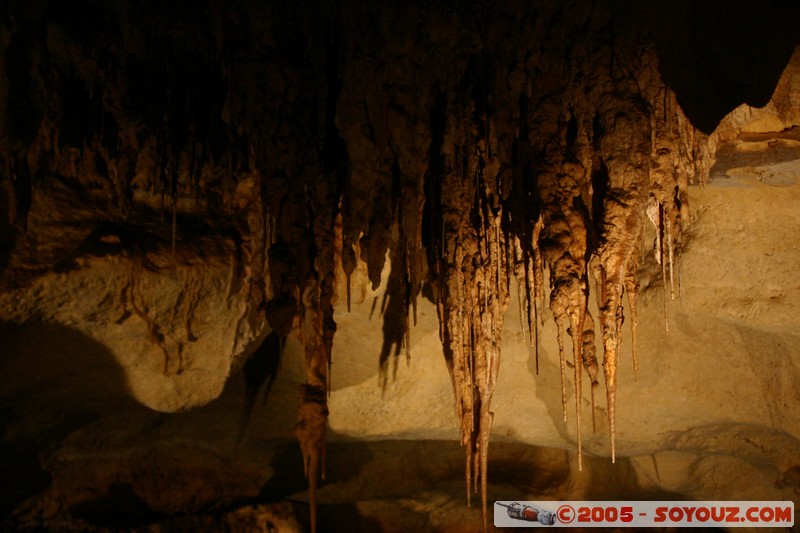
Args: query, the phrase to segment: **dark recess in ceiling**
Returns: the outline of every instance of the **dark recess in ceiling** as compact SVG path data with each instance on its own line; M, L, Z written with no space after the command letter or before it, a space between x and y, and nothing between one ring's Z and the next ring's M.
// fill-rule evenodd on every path
M742 103L757 107L766 106L795 46L800 42L800 3L795 0L748 1L678 0L646 2L615 0L616 23L631 27L640 27L655 39L659 57L661 74L665 83L675 91L679 103L696 128L710 134L724 116Z

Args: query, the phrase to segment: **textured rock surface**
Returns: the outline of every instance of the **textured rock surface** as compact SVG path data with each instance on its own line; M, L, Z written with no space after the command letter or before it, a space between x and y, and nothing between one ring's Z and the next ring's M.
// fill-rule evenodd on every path
M457 438L466 452L467 501L474 490L485 503L511 487L524 497L664 496L791 499L797 443L796 244L798 53L794 54L765 109L737 108L712 132L719 106L685 116L679 104L703 99L703 91L678 81L679 95L664 83L685 68L686 80L703 81L700 63L680 67L652 13L617 1L508 3L452 10L448 6L362 7L349 2L299 6L212 2L188 13L176 5L85 1L66 11L59 3L10 4L2 21L0 185L0 302L6 466L22 482L6 487L5 512L16 526L192 528L170 516L202 512L197 520L233 528L271 516L285 528L343 525L335 515L374 527L447 527L463 521L480 526L475 512L456 509L449 443ZM759 69L770 91L793 41L780 34L757 44L769 58ZM397 479L416 456L429 457L436 476L416 469L410 481L384 490L375 479ZM548 474L542 484L514 476L516 461ZM677 36L687 32L687 18L660 10ZM310 503L310 523L292 522L301 500ZM293 510L257 506L277 498L295 499ZM748 83L732 106L766 90ZM428 495L404 500L421 483ZM737 485L737 468L755 481ZM402 499L402 513L386 507Z
M117 366L120 382L139 403L159 411L172 412L204 405L219 395L233 368L239 367L261 339L264 327L255 325L253 309L238 296L242 282L241 250L233 236L212 231L176 246L173 256L168 236L156 229L111 221L99 211L67 211L64 207L78 203L72 191L56 183L35 190L27 232L20 237L8 268L21 279L28 271L33 279L19 288L9 288L0 295L0 306L8 329L16 332L13 348L16 352L29 350L34 356L5 360L8 375L39 375L42 383L58 384L62 372L82 371L81 354L75 362L68 357L57 357L57 368L36 358L63 350L80 353L81 349L62 342L46 333L55 327L102 346L109 359L102 364ZM14 394L15 379L4 382L4 392Z

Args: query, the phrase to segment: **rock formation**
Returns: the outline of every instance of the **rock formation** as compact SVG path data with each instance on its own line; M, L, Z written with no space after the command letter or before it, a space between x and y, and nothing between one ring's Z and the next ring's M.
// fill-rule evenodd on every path
M293 331L300 334L305 372L295 428L309 485L312 532L318 479L325 476L329 398L337 376L333 356L339 313L351 310L351 296L380 287L389 254L401 321L394 345L414 358L410 336L422 296L434 303L466 461L467 494L480 493L486 528L489 448L505 318L512 296L539 370L540 331L551 315L557 332L563 420L575 427L578 469L582 469L587 380L592 428L597 427L595 390L604 385L610 460L617 458L617 371L624 355L639 369L637 341L641 263L651 258L659 265L666 325L669 329L668 302L681 292L680 254L690 220L689 185L706 183L719 147L757 121L740 109L725 118L696 110L705 93L675 80L684 74L658 16L664 16L679 37L690 34L683 13L690 1L650 11L626 1L469 3L456 9L446 3L397 6L351 2L272 3L207 1L204 5L126 1L10 2L0 14L0 157L3 163L0 186L0 318L13 329L36 322L69 326L109 349L124 366L131 396L154 411L175 412L206 405L270 334L277 336L279 360ZM765 113L761 130L798 124L797 75L785 74ZM769 95L795 43L780 30L766 51ZM784 20L798 9L772 8ZM624 354L622 337L629 335L631 354ZM689 64L685 76L703 79ZM752 98L745 91L732 105ZM686 116L682 102L698 114Z

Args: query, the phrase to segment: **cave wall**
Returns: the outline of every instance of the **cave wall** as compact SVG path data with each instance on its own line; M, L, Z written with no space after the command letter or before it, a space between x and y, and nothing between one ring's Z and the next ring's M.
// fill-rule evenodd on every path
M555 387L557 403L544 402L556 433L527 430L517 435L500 414L495 422L507 438L575 445L580 468L585 434L599 424L604 445L593 432L586 443L593 454L617 456L617 361L632 356L637 379L648 380L636 352L651 358L671 301L681 292L690 305L718 299L704 286L686 287L679 259L691 236L690 184L706 184L720 146L741 133L791 127L797 123L796 76L780 77L797 41L789 24L798 17L795 4L777 1L762 12L740 2L718 10L688 2L646 9L633 2L517 2L388 6L340 2L285 3L211 2L199 8L179 2L10 2L2 14L0 108L1 201L0 306L6 334L20 354L39 334L35 328L65 327L110 351L122 395L158 411L173 412L205 405L219 396L230 378L274 342L302 392L296 429L312 489L324 465L328 410L338 408L337 388L360 384L358 368L336 375L338 349L356 362L365 340L354 334L382 294L379 367L381 388L363 392L369 405L392 386L400 351L416 359L415 332L425 323L436 337L425 337L423 352L446 363L435 383L451 381L461 442L466 451L466 484L485 490L494 393L515 405L528 380L502 385L500 354L528 366ZM330 428L358 436L384 436L377 421L356 430L337 425L334 410ZM35 360L9 359L7 376L41 372ZM435 428L453 414L446 402L438 402ZM44 386L58 380L60 366L36 378ZM759 123L741 102L765 106ZM45 343L36 354L58 349ZM625 454L638 446L625 439Z

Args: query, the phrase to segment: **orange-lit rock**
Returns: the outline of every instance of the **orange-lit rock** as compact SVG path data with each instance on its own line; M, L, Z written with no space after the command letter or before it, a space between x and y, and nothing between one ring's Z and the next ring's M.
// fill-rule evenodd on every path
M495 6L362 6L352 2L293 5L213 2L190 11L169 2L143 6L122 0L104 6L93 2L10 4L0 21L0 326L5 464L9 477L3 511L11 527L114 527L173 522L179 512L222 525L262 520L264 502L289 498L295 501L283 528L385 527L393 516L404 529L467 523L474 529L492 522L485 503L504 494L561 498L656 497L790 499L798 440L796 309L798 111L796 38L786 25L797 8L763 8L773 25L742 24L742 17L758 18L751 5L709 18L687 1L649 9L628 1L502 3ZM462 506L480 493L483 519ZM770 34L743 50L737 37ZM466 454L456 469L450 464L460 441ZM463 490L464 465L468 497L457 500L451 484Z

